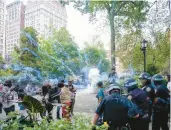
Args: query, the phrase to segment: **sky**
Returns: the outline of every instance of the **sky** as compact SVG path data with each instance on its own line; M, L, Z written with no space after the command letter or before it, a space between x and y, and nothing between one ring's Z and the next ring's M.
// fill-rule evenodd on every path
M109 38L109 34L106 30L105 32L105 34L103 29L99 29L99 25L103 22L101 18L99 16L99 20L98 24L96 23L93 24L89 22L89 17L86 13L86 15L82 15L80 12L75 9L74 9L72 5L67 5L66 7L68 19L67 18L68 23L67 24L67 28L70 33L74 38L75 42L79 45L80 48L83 48L85 42L92 43L94 39L98 37L98 40L102 41L104 44L104 46L107 50L108 48ZM16 0L7 0L7 4L8 4L15 1ZM23 1L25 3L28 1L26 0L20 0Z

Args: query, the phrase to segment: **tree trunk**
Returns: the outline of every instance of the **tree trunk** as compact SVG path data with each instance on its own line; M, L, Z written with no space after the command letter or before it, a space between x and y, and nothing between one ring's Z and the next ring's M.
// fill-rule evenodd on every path
M115 61L116 63L115 58L115 35L114 22L114 15L113 14L109 14L110 30L111 34L111 42L110 40L111 44L111 63L112 67L116 68L115 67L116 64Z

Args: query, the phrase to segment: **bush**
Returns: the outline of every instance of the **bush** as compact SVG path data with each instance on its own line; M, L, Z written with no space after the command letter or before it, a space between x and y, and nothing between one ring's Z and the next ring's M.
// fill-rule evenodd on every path
M11 120L7 123L1 122L1 128L3 125L3 130L35 130L90 130L92 129L91 120L91 116L86 115L82 114L78 114L72 118L71 121L64 119L61 120L48 122L48 120L46 118L44 119L40 122L34 122L34 126L32 127L24 125L22 125L19 123L19 119ZM105 122L104 125L100 126L96 126L96 129L99 130L107 130L108 128L108 126Z

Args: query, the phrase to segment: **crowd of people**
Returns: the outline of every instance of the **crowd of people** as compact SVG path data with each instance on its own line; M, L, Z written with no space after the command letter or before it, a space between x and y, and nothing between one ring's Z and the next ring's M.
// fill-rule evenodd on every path
M94 117L92 121L93 125L100 125L106 122L109 126L109 130L119 130L124 127L128 129L135 130L149 130L149 123L152 122L152 130L160 130L160 128L163 130L169 130L168 121L169 123L170 105L170 75L167 75L167 84L164 83L164 79L162 75L158 74L151 77L148 73L142 73L139 77L140 82L142 87L139 87L137 82L134 78L127 79L122 87L116 84L114 80L110 80L110 85L106 88L103 87L103 82L98 82L97 85L99 89L97 96L98 102L98 106ZM70 119L73 114L74 107L76 94L76 89L73 85L72 79L67 82L61 80L56 86L46 83L41 87L32 87L29 85L23 89L17 85L13 85L11 80L7 80L4 84L0 83L0 114L4 110L7 116L10 112L15 110L15 106L10 104L10 100L23 100L25 95L29 95L34 97L35 93L41 95L41 99L40 101L45 108L49 118L52 119L52 115L53 103L56 102L60 104L63 104L61 108L62 110L62 118ZM122 95L122 90L124 87L127 91L127 95ZM20 110L26 109L20 104ZM95 129L95 127L92 128Z
M164 79L162 75L158 74L157 74L152 77L147 73L142 73L139 77L140 83L141 81L142 88L139 87L137 82L135 79L131 78L126 80L123 87L127 89L127 95L122 95L122 91L119 85L115 83L111 83L111 84L106 91L104 91L103 84L104 83L100 82L96 85L100 88L99 89L97 96L99 105L96 110L95 115L92 122L94 126L101 123L98 122L106 122L109 126L109 130L120 130L124 127L128 129L135 130L149 130L149 123L152 122L152 130L160 130L160 128L163 130L169 130L168 121L169 123L170 105L170 75L167 75L167 84L168 85L164 84ZM95 127L92 128L95 130Z
M46 109L45 115L47 111L48 115L48 116L51 120L52 118L52 110L54 106L53 105L54 101L56 103L63 104L62 107L62 114L63 118L65 118L69 119L71 115L73 115L74 104L75 104L76 89L73 85L72 82L74 81L69 80L68 83L64 83L66 82L63 80L59 82L56 86L54 86L48 83L46 83L41 87L39 87L40 89L37 87L29 85L28 85L24 88L22 88L17 85L12 85L12 81L11 80L7 80L4 84L0 83L0 112L1 114L3 109L8 116L9 112L15 111L15 105L9 102L11 101L15 101L15 100L19 101L23 101L24 97L24 96L28 95L33 97L37 94L38 94L42 97L39 100ZM19 103L20 110L24 110L24 106L20 104Z

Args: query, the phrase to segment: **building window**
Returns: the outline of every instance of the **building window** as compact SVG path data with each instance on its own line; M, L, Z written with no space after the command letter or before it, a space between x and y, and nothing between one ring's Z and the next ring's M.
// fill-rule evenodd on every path
M12 21L14 18L14 11L12 11Z

